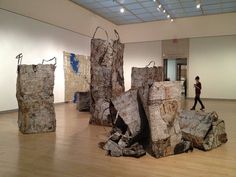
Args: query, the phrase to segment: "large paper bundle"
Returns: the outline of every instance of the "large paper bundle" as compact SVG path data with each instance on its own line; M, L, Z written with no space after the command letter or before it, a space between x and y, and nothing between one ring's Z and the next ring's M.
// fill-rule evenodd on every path
M178 120L178 114L181 108L181 101L180 103L181 95L181 84L178 82L154 82L152 86L151 86L149 90L148 105L148 111L149 115L148 117L151 136L151 140L152 152L154 156L158 158L170 155L176 154L187 151L190 147L190 142L186 142L182 140L182 135Z
M93 37L91 41L91 83L90 87L91 95L91 106L90 110L92 115L90 122L91 124L106 125L111 125L112 122L110 114L110 108L111 98L119 95L124 92L124 87L123 64L123 60L124 44L121 44L119 38L114 41L108 41L108 34L107 36L107 40L97 39ZM95 35L97 30L102 28L97 28L94 34Z
M225 131L225 124L223 120L218 119L218 115L214 112L207 113L203 112L191 111L182 111L179 117L180 117L180 127L183 133L183 138L189 141L193 142L194 147L204 150L209 150L217 147L221 145L222 144L227 142L227 135Z
M17 91L16 95L18 103L19 110L18 111L18 122L19 130L23 133L36 133L51 132L55 131L56 127L56 123L54 107L54 97L53 93L54 83L54 73L56 66L52 64L48 64L44 65L45 64L31 65L22 65L18 65L17 87Z
M147 67L142 68L132 67L131 82L131 88L133 89L137 89L143 86L146 86L152 84L154 82L158 82L163 81L163 68L161 67L152 66L154 67L148 67L149 65L145 66Z

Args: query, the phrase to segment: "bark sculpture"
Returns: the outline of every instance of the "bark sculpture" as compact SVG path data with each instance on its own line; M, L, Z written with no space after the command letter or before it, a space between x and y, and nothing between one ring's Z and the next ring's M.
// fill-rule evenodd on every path
M108 41L108 35L105 30L107 36L107 40L98 39L94 38L95 35L98 29L103 29L98 27L95 32L92 40L91 41L91 83L90 87L91 97L91 106L90 111L92 115L90 121L91 124L104 125L111 125L112 123L110 112L111 98L121 95L124 91L124 87L123 64L123 60L124 44L120 43L119 36L117 32L115 31L117 35L118 39L114 41Z
M204 113L206 112L188 111L182 111L180 115L179 114L180 123L180 127L182 131L184 139L193 142L194 147L207 151L217 147L227 142L227 135L225 131L225 124L223 120L219 119L217 114L216 112Z
M182 133L180 128L178 119L178 115L181 109L181 87L180 82L154 82L149 91L148 102L148 110L149 116L148 114L149 123L151 138L151 144L152 154L157 158L177 154L188 151L191 147L191 143L187 141L184 141L182 137Z
M54 106L54 97L53 93L54 83L54 73L56 66L52 64L25 65L18 64L17 87L17 91L16 95L18 103L19 110L18 111L18 122L19 130L23 133L27 134L32 133L37 133L52 132L56 130L56 122Z
M163 81L163 68L161 67L152 66L154 67L147 67L153 62L155 66L155 64L152 60L146 67L142 68L132 67L131 82L131 88L134 89L138 89L138 88L152 84L154 82L158 82Z

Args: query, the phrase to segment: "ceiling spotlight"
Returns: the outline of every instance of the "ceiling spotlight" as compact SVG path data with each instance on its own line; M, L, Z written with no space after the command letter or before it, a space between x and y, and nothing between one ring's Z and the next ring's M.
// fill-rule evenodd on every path
M173 20L175 19L171 19L171 22L175 21Z
M158 8L161 8L163 6L160 4L159 3Z
M124 7L123 9L122 7L120 10L120 13L124 13L125 11Z
M199 2L196 6L197 10L198 9L202 6L201 5Z
M166 10L164 8L163 13L166 13Z
M170 15L168 13L167 18L170 18Z
M153 2L156 2L156 0L153 0Z

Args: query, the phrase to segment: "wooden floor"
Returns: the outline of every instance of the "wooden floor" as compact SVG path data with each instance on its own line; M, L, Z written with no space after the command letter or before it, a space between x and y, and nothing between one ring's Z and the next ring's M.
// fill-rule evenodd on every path
M97 147L98 142L104 139L109 129L99 126L94 126L88 125L89 117L89 113L80 113L75 110L75 105L71 104L56 105L57 125L57 129L56 133L32 135L23 135L18 131L17 124L17 113L0 114L0 177L177 177L181 176L188 177L228 177L226 176L236 177L236 102L231 101L205 101L207 111L217 110L220 117L225 120L229 140L228 143L214 150L207 152L200 151L195 149L192 153L188 153L157 159L147 155L139 159L125 157L115 158L105 156L105 152ZM186 108L190 108L192 101L189 100L185 102Z

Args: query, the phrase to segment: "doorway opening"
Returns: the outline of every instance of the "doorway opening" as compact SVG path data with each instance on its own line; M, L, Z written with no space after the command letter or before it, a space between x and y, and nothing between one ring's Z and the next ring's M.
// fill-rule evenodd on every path
M165 81L181 81L182 89L182 93L186 98L187 96L187 59L185 58L167 58L169 59L164 59L164 65L163 63L164 69L164 77Z

